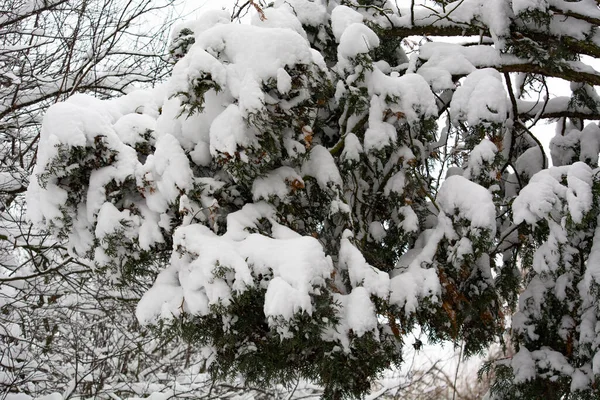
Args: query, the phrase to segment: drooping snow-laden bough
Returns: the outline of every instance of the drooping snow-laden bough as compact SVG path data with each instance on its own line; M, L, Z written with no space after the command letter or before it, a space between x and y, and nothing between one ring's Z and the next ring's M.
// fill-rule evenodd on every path
M399 8L391 1L276 0L247 24L231 23L226 12L208 12L174 31L172 53L177 60L170 78L158 87L106 101L78 95L52 107L45 116L37 166L28 192L30 217L64 239L74 255L91 259L102 270L127 284L144 271L143 264L158 260L165 266L136 308L139 322L174 332L210 349L209 369L216 378L241 373L249 383L291 383L300 377L323 385L328 398L364 395L380 372L402 362L402 347L417 326L433 341L463 341L467 356L484 350L511 328L514 355L488 366L496 375L492 398L598 397L600 371L598 285L600 278L598 154L600 150L599 99L593 86L600 83L600 74L581 61L600 55L599 12L596 1L528 0L465 0ZM571 97L552 97L547 91L549 77L571 81ZM549 158L542 142L551 136L533 128L549 120L557 122Z

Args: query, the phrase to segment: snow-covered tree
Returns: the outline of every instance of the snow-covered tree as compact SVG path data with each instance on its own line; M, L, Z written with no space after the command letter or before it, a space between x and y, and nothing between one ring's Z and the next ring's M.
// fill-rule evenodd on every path
M142 2L108 0L7 0L2 3L0 18L0 155L0 191L4 197L21 193L26 189L28 176L35 161L35 152L43 113L48 106L64 99L75 93L84 92L104 97L125 93L133 83L151 84L164 77L169 72L165 43L167 36L164 26L148 27L150 21L158 19L168 25L172 22L170 1Z
M138 322L155 327L156 334L177 335L206 350L208 371L217 379L241 374L249 384L291 384L302 378L323 385L325 398L361 396L370 390L373 379L390 366L402 364L402 348L414 327L424 330L431 341L463 341L466 356L484 350L504 333L507 314L512 312L516 356L495 365L497 380L491 395L497 398L582 397L596 395L600 370L597 250L599 127L592 121L600 119L595 85L600 83L600 73L583 62L600 55L598 2L590 0L479 0L400 2L377 0L277 0L268 5L253 1L244 4L255 12L251 25L232 22L227 12L209 12L174 31L171 49L178 61L165 85L108 100L77 94L51 107L44 117L35 171L27 192L30 218L63 240L72 257L85 259L113 282L128 286L153 277L152 264L165 266L137 306ZM550 146L553 168L533 127L545 120L559 120ZM548 78L571 81L572 97L550 97Z
M97 397L115 394L147 394L162 384L171 384L175 373L196 363L201 357L191 357L192 348L174 339L167 346L140 328L133 314L136 302L152 280L138 280L136 286L116 287L107 276L95 271L92 264L71 256L62 244L33 226L25 217L24 194L36 159L43 113L52 104L65 99L74 93L88 93L103 98L125 93L137 85L150 86L163 78L172 67L167 42L174 9L172 1L73 0L6 0L0 6L0 398L4 399L9 392L39 396L59 391L66 398L73 396Z

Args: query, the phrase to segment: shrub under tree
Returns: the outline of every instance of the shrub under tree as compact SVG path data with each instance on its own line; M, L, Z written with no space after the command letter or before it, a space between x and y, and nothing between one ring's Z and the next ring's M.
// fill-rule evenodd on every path
M590 398L598 395L600 368L599 330L600 248L598 233L600 182L597 173L600 145L598 73L583 62L600 55L598 1L472 0L408 3L405 9L390 1L277 0L272 4L246 3L256 9L251 24L231 23L227 12L209 12L175 32L171 48L178 61L165 85L108 101L78 94L51 107L45 115L35 171L28 192L29 216L64 241L72 255L92 260L97 270L124 286L153 275L148 265L162 263L165 267L137 306L138 321L155 327L157 334L176 335L208 349L207 367L216 379L240 374L251 384L293 383L300 377L323 385L326 398L362 396L382 370L403 363L401 351L415 328L421 328L432 342L464 340L465 355L478 353L503 336L510 313L515 356L490 366L496 371L493 398ZM549 159L533 128L548 121L557 121ZM548 92L548 77L571 81L571 97L551 97Z

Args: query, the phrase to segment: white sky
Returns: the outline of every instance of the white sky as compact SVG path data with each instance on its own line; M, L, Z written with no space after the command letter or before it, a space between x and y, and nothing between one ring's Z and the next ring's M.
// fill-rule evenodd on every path
M235 0L183 0L182 5L182 11L184 15L189 13L191 14L187 19L191 19L196 16L207 10L214 9L224 9L231 10L235 4Z

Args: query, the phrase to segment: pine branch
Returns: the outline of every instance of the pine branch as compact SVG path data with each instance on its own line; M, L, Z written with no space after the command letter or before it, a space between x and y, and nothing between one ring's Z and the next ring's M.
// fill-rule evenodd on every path
M591 85L600 85L600 74L596 73L579 71L562 65L558 68L551 65L541 65L524 62L518 62L520 63L508 64L495 67L501 72L518 72L544 75L550 77L560 78L569 81L587 83Z
M385 30L381 33L382 37L397 37L420 36L477 36L482 35L492 37L488 29L477 25L470 25L454 23L448 24L446 20L444 24L433 24L405 26L397 26ZM522 31L520 32L513 32L515 38L521 38L526 37L544 45L554 47L561 46L573 53L586 55L600 59L600 46L588 40L580 40L566 35L559 37L542 32L528 31Z
M568 17L575 18L589 23L595 25L600 25L600 19L592 16L582 14L569 10L563 10L558 8L554 6L550 6L549 9L551 11L556 15L562 15ZM564 22L567 23L569 22Z

